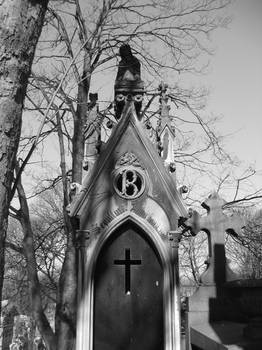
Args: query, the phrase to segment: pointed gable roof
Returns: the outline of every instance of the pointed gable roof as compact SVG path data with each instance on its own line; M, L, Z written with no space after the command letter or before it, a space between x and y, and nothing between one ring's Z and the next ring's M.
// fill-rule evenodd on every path
M98 159L90 174L88 174L83 183L82 188L79 194L71 204L69 211L69 216L79 216L82 212L82 208L86 206L86 202L92 197L94 197L94 193L98 193L98 183L104 181L110 181L110 175L113 171L118 159L127 152L135 153L141 161L142 165L153 178L158 180L158 185L164 194L165 200L168 200L169 204L175 212L177 216L187 216L187 212L180 195L176 188L176 184L166 169L157 151L151 142L147 137L142 122L138 120L133 101L127 101L121 118L112 133L108 141L104 146ZM110 196L110 186L105 189Z

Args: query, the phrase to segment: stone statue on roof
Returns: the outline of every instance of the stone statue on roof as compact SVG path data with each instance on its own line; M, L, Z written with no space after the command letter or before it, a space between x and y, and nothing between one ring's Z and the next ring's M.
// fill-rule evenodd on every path
M120 48L119 52L121 59L119 63L116 81L117 82L121 81L126 80L130 81L141 80L141 72L140 65L141 67L139 60L132 54L131 47L127 44L123 44Z
M118 70L115 82L115 115L116 119L120 119L123 109L127 99L130 99L134 101L137 114L139 117L141 108L144 91L144 84L141 78L141 65L139 61L132 53L131 47L127 43L120 46L119 52L121 59L118 66Z

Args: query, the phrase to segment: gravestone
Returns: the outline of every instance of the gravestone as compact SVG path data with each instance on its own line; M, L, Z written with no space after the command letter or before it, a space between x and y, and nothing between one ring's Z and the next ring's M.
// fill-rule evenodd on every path
M237 235L244 225L242 218L236 214L228 216L223 212L223 208L226 202L216 193L212 193L205 201L202 205L207 211L207 215L201 216L196 212L192 212L190 218L186 221L186 225L192 229L194 235L201 231L207 232L208 240L209 255L207 261L207 268L201 276L201 284L193 295L188 298L188 329L189 341L194 345L203 349L226 348L222 345L227 335L226 325L222 329L219 325L233 318L236 313L235 303L226 287L226 282L238 278L231 270L228 265L225 252L225 235L230 234ZM232 332L236 329L233 327Z
M30 317L26 315L18 315L14 317L13 337L12 342L10 346L10 350L15 350L17 349L22 350L33 350L34 338L34 331L35 331L33 322L31 317Z
M7 305L5 310L3 312L3 323L2 350L9 350L9 347L12 342L13 336L14 321L16 316L18 315L18 312L15 306L11 304L9 305Z

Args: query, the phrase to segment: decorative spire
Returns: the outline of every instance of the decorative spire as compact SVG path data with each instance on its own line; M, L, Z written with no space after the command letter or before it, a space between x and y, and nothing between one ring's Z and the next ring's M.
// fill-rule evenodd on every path
M167 91L168 85L162 82L159 86L160 96L159 103L160 101L160 118L158 122L157 129L157 135L158 147L159 153L164 160L166 166L170 172L174 172L175 170L174 154L175 144L175 128L173 123L172 118L169 113L170 111L170 107L168 104L168 96Z

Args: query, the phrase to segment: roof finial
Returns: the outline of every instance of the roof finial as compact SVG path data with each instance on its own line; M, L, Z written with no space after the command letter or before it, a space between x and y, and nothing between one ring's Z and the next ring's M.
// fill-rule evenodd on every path
M160 104L160 116L157 127L157 136L159 153L164 160L166 166L171 173L175 172L176 167L175 166L174 156L175 142L175 130L174 126L172 122L172 117L169 115L170 107L168 104L168 95L167 93L168 85L163 82L161 82L158 89L160 92L160 96L159 100Z

